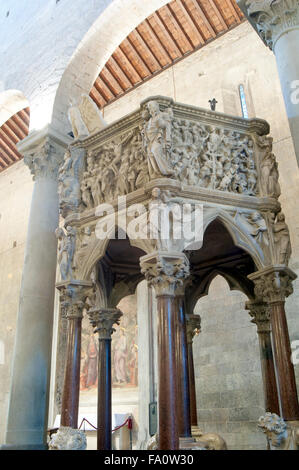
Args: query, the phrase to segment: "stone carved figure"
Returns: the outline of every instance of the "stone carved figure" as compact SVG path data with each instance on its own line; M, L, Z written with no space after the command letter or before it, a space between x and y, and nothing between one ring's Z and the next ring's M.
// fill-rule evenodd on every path
M276 198L279 198L281 191L280 186L278 180L279 178L278 167L275 156L272 152L272 147L273 139L269 137L265 136L258 137L258 143L259 147L263 150L263 155L261 161L260 167L261 177L261 185L263 193L268 196Z
M69 427L61 426L57 432L57 433L53 434L51 438L48 446L49 450L86 450L87 446L87 441L85 433L82 431L75 429Z
M61 277L63 281L71 279L72 273L72 267L75 247L76 231L71 226L67 226L66 231L62 228L57 228L55 233L58 240L59 240L58 255L58 262L60 267Z
M78 105L74 99L70 101L70 107L68 111L68 115L72 128L75 139L84 138L91 134L97 132L107 125L106 124L99 110L96 105L90 97L86 94L82 94Z
M149 171L151 178L162 176L170 176L174 175L174 171L171 167L169 161L171 145L171 134L173 114L170 108L162 112L157 101L150 101L146 106L150 118L145 123L143 131L144 145L148 160Z
M288 265L291 254L291 246L289 230L287 225L285 222L285 217L283 213L279 212L276 217L276 221L273 226L274 238L275 248L277 261L279 264Z
M299 450L299 430L298 426L294 426L287 424L284 420L274 413L267 412L265 415L259 418L258 426L266 435L270 446L270 450Z
M84 162L84 151L81 149L71 148L66 151L63 163L59 170L58 180L59 186L58 188L59 196L60 211L64 219L70 211L78 209L81 201L81 192L80 181L83 174Z

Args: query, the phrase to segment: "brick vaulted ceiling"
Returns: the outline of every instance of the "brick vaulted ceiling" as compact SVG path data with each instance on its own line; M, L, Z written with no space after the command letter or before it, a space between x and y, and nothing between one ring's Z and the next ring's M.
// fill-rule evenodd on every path
M17 113L4 123L0 128L0 172L7 168L9 166L18 161L22 158L22 155L17 151L16 144L27 136L29 132L29 125L30 115L29 108L25 108Z
M138 27L132 31L113 53L99 74L90 92L91 97L100 109L107 105L175 63L244 21L244 17L235 0L173 0L148 17Z

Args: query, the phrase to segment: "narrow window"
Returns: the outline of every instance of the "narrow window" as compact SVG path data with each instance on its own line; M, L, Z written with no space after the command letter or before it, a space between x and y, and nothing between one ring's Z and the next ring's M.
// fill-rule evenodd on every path
M245 90L244 92L244 87L245 86L241 85L239 87L240 98L242 110L243 118L249 118L247 105L246 101Z

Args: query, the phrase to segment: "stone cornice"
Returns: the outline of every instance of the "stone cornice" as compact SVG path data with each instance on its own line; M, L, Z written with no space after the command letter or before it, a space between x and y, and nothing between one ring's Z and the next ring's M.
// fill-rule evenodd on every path
M171 106L173 112L174 118L185 119L203 124L213 125L245 133L256 133L259 135L266 135L270 132L269 124L265 121L261 119L246 119L238 117L234 117L223 113L213 112L209 110L175 102L170 98L159 96L152 96L141 102L140 109L135 111L107 126L100 131L84 139L78 139L70 145L73 147L88 147L89 150L95 150L104 143L111 138L140 125L143 121L142 114L145 104L152 100L157 100L162 109Z
M275 44L282 35L294 29L299 29L299 0L293 0L237 0L238 5L266 45L275 52Z

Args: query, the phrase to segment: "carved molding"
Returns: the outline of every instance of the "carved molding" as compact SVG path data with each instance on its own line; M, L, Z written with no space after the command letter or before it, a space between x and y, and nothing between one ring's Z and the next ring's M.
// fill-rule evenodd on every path
M123 314L119 309L106 308L102 308L94 307L89 310L88 314L90 322L94 329L94 332L99 334L99 340L111 340L112 333L116 331L113 327L114 324L119 325L120 319Z
M299 29L299 4L298 0L264 0L248 1L238 2L241 8L248 17L251 22L253 23L262 39L268 46L271 50L275 50L275 44L281 35L293 29Z
M271 303L284 302L287 297L293 293L292 281L296 279L297 275L287 267L276 265L254 273L247 277L254 282L254 289L256 298L260 299L264 302Z
M270 333L271 329L270 318L270 310L268 304L264 302L246 302L245 308L249 311L249 314L252 318L251 322L257 325L257 333Z
M186 324L187 340L188 344L193 343L193 341L194 337L200 333L201 329L201 319L200 315L192 314L187 314L186 317Z
M176 295L177 289L182 286L184 281L189 275L189 262L187 258L183 253L169 252L157 252L152 254L141 257L140 260L141 271L150 286L154 287L157 296L165 295L169 295L173 296Z

